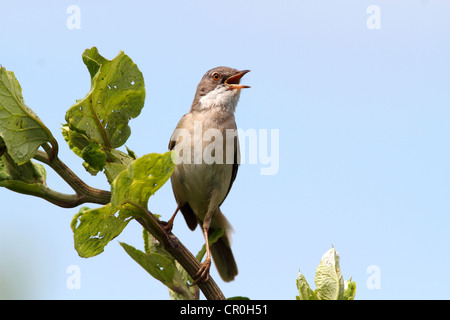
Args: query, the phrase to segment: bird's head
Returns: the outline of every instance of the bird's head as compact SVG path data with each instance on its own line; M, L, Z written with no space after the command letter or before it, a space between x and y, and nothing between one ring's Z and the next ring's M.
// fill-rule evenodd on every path
M241 71L227 67L217 67L206 72L198 86L191 110L197 111L204 110L208 110L214 108L220 108L229 112L234 112L239 98L241 89L245 88L249 88L249 86L240 84L240 81L243 76L251 70L245 70Z

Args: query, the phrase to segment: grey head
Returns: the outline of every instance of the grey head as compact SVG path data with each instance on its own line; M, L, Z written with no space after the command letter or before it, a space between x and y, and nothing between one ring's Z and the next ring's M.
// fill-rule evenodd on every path
M244 70L240 71L236 69L221 66L212 69L206 72L202 78L199 84L192 104L191 111L197 111L208 110L212 108L220 108L226 111L234 112L239 98L241 89L245 88L249 88L249 86L241 85L240 81L243 76L251 70Z

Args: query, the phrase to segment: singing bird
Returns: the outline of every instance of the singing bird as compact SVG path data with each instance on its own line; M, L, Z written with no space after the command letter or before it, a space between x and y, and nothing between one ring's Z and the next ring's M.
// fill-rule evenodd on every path
M181 211L189 228L194 231L197 225L201 225L206 245L206 258L199 270L195 275L193 284L208 280L212 257L222 279L227 282L233 280L238 273L237 266L230 245L230 237L231 225L219 208L227 196L237 175L239 160L239 144L236 131L235 112L240 95L241 89L250 87L239 83L241 79L249 70L240 71L229 67L217 67L206 72L199 83L190 111L182 117L172 135L169 144L169 149L177 151L182 160L177 163L171 178L172 188L177 204L177 208L173 216L167 223L170 230L177 212ZM225 229L223 236L210 246L207 237L217 229ZM207 159L207 155L212 156L214 161ZM212 131L214 139L210 138ZM219 141L222 145L218 146Z

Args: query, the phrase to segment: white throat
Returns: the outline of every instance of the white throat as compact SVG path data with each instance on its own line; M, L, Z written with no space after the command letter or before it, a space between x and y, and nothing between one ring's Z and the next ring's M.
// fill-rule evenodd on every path
M234 113L240 96L240 89L231 89L224 86L219 86L204 96L199 100L200 109L204 110L214 108L220 108L225 111Z

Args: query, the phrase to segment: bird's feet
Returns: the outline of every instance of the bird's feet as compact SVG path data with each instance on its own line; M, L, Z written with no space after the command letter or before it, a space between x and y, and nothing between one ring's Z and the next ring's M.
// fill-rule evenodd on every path
M167 234L171 233L173 226L174 220L177 214L180 209L180 206L178 206L175 212L171 218L166 222L162 221L159 221L159 222L161 226Z
M194 282L190 285L193 286L199 283L200 282L205 282L209 280L210 276L209 277L209 272L211 265L211 259L209 258L210 259L207 258L201 265L198 271L197 272L193 277Z
M168 222L162 221L160 219L159 223L161 227L167 234L171 233L173 226L173 220L169 220Z

